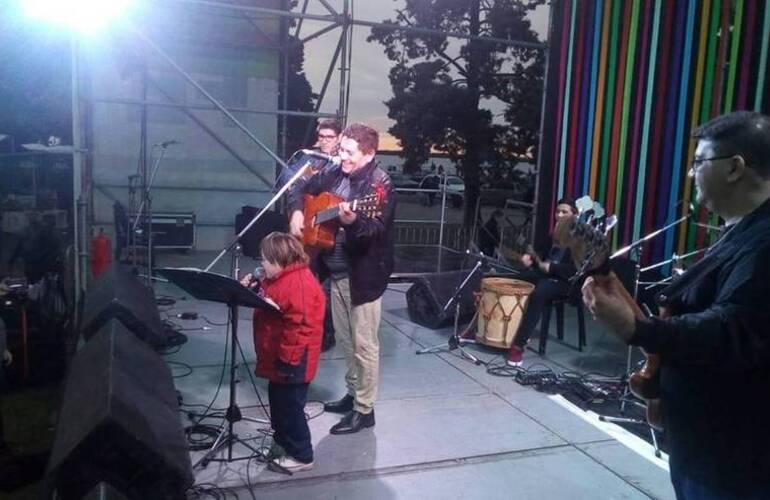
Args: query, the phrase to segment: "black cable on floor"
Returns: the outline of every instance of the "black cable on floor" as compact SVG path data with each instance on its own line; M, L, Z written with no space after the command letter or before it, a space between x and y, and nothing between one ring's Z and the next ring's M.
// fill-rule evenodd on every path
M221 431L221 427L205 424L195 424L184 428L188 443L188 449L192 451L209 450L214 444ZM199 438L198 436L203 436L203 438Z
M177 375L172 375L173 379L183 378L188 376L192 374L195 370L189 364L181 362L173 361L166 361L167 364L171 366L178 366L183 368L186 370L183 374Z
M264 414L270 418L270 413L269 413L267 405L265 405L262 399L259 391L256 385L253 374L247 361L240 342L238 342L237 345L239 351L243 362L247 372L248 372L251 383Z
M239 499L237 493L228 489L219 487L213 483L200 483L190 487L186 493L187 500L194 500L210 498L217 500L227 500L229 494L237 500Z

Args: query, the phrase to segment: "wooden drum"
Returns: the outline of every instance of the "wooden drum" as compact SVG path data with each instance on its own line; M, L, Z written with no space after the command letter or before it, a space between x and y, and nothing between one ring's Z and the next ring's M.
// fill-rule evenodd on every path
M509 348L514 341L520 322L528 303L528 299L535 286L528 282L506 278L489 277L482 279L481 290L477 302L477 326L476 341L489 346L504 348Z

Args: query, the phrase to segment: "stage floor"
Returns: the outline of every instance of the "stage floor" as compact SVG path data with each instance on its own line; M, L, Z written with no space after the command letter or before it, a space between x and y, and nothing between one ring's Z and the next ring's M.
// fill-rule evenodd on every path
M213 463L195 469L196 482L231 488L242 498L254 497L276 499L397 499L490 499L535 498L541 499L674 498L665 459L655 459L648 444L614 425L599 422L595 415L581 410L559 396L551 396L520 385L511 378L493 376L483 367L461 358L456 351L416 356L415 350L445 341L452 329L430 330L409 321L404 293L409 284L392 284L384 295L381 334L380 394L376 407L376 426L353 435L333 436L327 431L340 417L323 412L321 401L335 399L344 393L344 357L337 347L323 354L316 380L311 383L307 409L315 452L315 469L289 476L272 472L256 459ZM169 363L186 410L199 411L209 405L221 412L228 404L229 371L225 370L226 335L224 306L192 300L171 284L157 283L156 294L176 299L175 305L163 309L162 314L183 328L188 340L177 352L163 356ZM535 367L545 365L559 371L623 373L626 361L626 348L587 317L588 345L581 353L550 340L545 358L528 351L523 366ZM251 310L240 310L239 335L246 367L239 354L237 401L246 417L264 419L258 398L267 403L266 382L249 376L255 359L251 331ZM268 425L245 420L235 424L236 433L256 447L269 446ZM196 253L187 255L165 254L158 257L160 265L204 267L214 254ZM465 347L486 362L501 363L505 352L477 344ZM565 338L576 338L574 318L567 312ZM183 312L198 312L198 320L184 321L175 316ZM243 446L234 447L235 457L248 457L252 453ZM219 264L214 271L224 272L230 262ZM253 262L245 258L241 268L253 268ZM192 452L193 464L204 452ZM217 426L221 418L204 421Z

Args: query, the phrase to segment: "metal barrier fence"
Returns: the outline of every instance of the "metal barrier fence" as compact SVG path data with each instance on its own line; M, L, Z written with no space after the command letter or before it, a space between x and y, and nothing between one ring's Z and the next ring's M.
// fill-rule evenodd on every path
M461 252L469 248L474 236L474 227L465 227L460 224L443 224L443 242L441 241L442 231L438 224L432 222L420 223L395 221L395 244L400 245L440 245ZM503 228L501 240L503 245L509 248L520 248L523 242L529 242L529 225Z
M484 205L477 208L477 226L466 227L462 224L463 214L462 203L459 207L450 197L458 195L442 189L430 189L396 188L399 200L395 223L395 242L399 245L435 245L461 252L469 248L471 242L476 240L482 221L486 221L493 210L502 209L504 214L501 224L501 240L503 245L510 248L520 248L523 242L529 242L531 237L531 204L506 200L502 206L496 204L492 206ZM428 194L434 195L428 204Z

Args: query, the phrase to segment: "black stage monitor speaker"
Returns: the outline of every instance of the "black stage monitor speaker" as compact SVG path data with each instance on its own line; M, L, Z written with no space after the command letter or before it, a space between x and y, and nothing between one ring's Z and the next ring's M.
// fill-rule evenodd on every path
M409 318L414 322L429 328L439 328L450 323L455 314L455 308L453 304L445 314L443 308L463 281L467 278L471 270L463 270L429 274L419 276L408 290L406 294ZM473 293L480 291L481 273L476 271L460 295L460 321L469 319L475 311L475 305Z
M270 210L268 210L263 215L243 236L240 241L243 255L258 259L260 258L260 253L259 246L263 238L274 231L279 231L286 232L288 229L288 224L287 215ZM243 229L261 209L256 207L248 206L243 206L241 213L236 215L235 224L236 234L239 234Z
M193 482L192 468L185 436L178 412L178 405L170 371L158 355L133 335L118 321L112 319L74 356L66 383L53 446L47 470L46 486L49 493L56 491L61 499L81 498L101 482L106 482L129 498L184 498L184 492Z
M166 347L168 340L157 307L152 290L146 287L131 271L129 267L114 262L107 271L95 281L93 285L86 293L80 327L80 331L86 339L90 339L109 319L117 318L139 338L156 348Z

